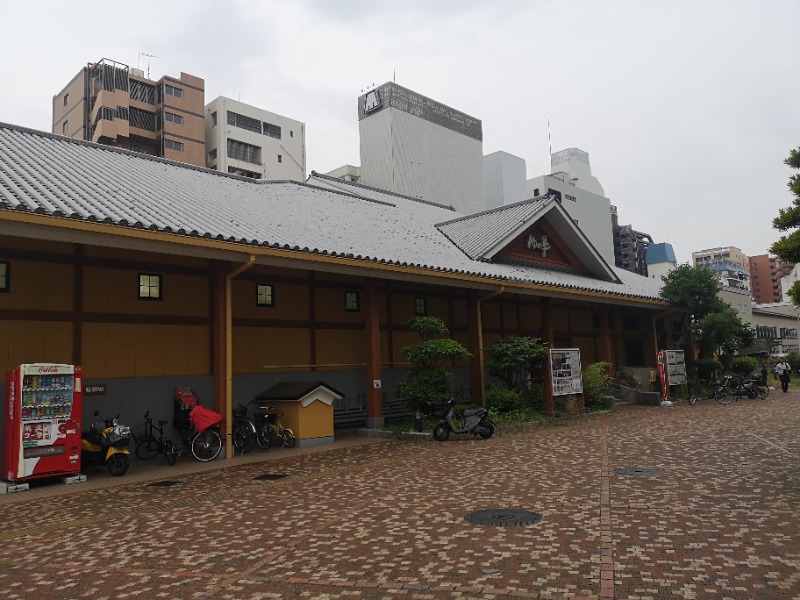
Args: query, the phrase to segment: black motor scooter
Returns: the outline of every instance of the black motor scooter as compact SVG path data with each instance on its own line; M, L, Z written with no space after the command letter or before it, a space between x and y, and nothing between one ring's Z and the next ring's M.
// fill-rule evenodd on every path
M433 430L433 437L438 441L446 441L452 433L460 434L465 433L471 433L479 436L484 439L488 439L493 436L497 425L488 417L488 409L481 407L466 409L462 416L462 422L460 427L454 423L455 417L455 410L456 398L451 398L448 402L448 408L443 417L435 426Z

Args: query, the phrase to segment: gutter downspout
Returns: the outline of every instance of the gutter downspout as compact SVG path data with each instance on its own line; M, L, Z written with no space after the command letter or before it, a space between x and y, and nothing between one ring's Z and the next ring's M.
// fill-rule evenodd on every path
M484 369L484 344L482 318L482 309L481 305L483 301L499 296L505 292L506 286L501 284L499 289L476 299L476 313L477 347L477 375L479 386L478 392L480 395L480 404L484 405L484 390L485 386ZM477 396L474 390L471 395L473 399Z
M246 262L225 275L225 347L226 377L224 407L225 411L225 438L226 460L231 460L233 456L232 433L232 339L232 280L241 273L249 269L255 264L256 256L251 254Z

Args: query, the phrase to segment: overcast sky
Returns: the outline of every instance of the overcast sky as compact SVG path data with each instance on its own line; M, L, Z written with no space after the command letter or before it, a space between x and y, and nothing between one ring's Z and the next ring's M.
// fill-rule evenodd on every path
M617 209L622 223L673 244L680 262L689 261L692 250L733 245L750 255L763 254L779 234L770 224L778 209L792 204L787 182L792 171L782 162L800 143L800 0L547 1L543 0L407 0L399 2L357 0L231 1L0 1L3 29L0 39L0 121L51 131L53 98L86 63L107 58L149 71L152 79L189 73L204 78L206 102L225 95L306 123L307 169L325 172L344 164L360 165L356 100L364 87L390 80L482 120L484 154L502 150L526 159L528 178L550 172L547 117L551 120L552 151L575 146L589 152L592 171Z

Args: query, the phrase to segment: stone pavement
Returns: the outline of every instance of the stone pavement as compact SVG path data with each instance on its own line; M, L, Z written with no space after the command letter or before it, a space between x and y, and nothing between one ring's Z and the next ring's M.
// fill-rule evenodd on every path
M800 392L776 392L766 400L740 400L726 407L709 400L667 407L621 406L613 413L503 430L491 440L453 439L445 444L345 439L331 446L269 451L203 466L184 459L176 467L136 464L123 478L95 477L83 484L39 486L35 490L0 496L0 587L3 599L58 599L153 598L254 600L288 598L353 599L547 598L554 599L800 599ZM525 526L483 526L464 519L467 514L486 509L520 509L541 514L541 522ZM176 485L148 485L170 479Z

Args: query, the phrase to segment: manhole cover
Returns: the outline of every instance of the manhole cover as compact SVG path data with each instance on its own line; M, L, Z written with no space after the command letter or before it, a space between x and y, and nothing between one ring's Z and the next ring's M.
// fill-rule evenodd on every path
M490 509L472 512L466 515L465 519L475 524L482 525L508 527L521 527L538 523L543 519L540 514L524 510L510 509Z
M265 474L252 478L255 480L261 481L265 481L278 480L286 477L286 474L277 474L269 473Z
M619 475L649 477L657 477L663 475L664 471L660 469L650 468L615 468L615 473Z
M167 487L177 485L181 482L178 481L168 480L164 480L152 483L146 485L149 487Z

